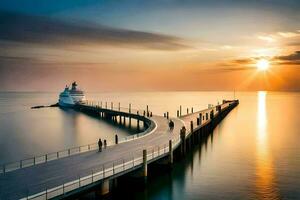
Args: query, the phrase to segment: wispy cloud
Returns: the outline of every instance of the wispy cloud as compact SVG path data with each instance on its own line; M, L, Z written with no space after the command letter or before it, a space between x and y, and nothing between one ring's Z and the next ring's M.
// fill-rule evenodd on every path
M270 35L260 35L256 37L258 38L258 39L269 42L273 42L277 40L272 36Z
M288 38L296 37L300 36L300 33L298 32L278 32L277 34L281 36L281 37Z
M161 50L167 50L172 51L190 48L182 39L174 36L160 34L147 32L131 30L114 28L106 26L86 23L74 23L57 20L52 18L32 16L14 13L0 12L0 40L16 42L40 44L45 45L70 45L83 44L106 45L133 48L139 48Z

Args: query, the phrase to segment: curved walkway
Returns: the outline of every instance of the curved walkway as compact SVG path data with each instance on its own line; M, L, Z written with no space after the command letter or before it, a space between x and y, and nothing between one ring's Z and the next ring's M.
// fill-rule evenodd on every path
M52 188L83 176L87 175L96 170L106 166L105 164L119 159L121 162L125 162L136 156L140 155L143 149L150 149L156 146L164 145L167 141L178 138L180 129L184 124L180 119L172 119L175 123L175 127L173 131L168 130L168 119L158 116L153 116L151 119L156 123L156 127L151 134L148 134L141 138L109 147L101 152L93 151L79 154L30 167L10 172L0 176L0 199L18 199L44 191L47 188Z

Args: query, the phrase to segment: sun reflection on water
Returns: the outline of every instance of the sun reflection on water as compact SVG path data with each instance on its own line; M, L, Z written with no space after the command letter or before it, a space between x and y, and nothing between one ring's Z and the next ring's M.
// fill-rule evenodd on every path
M256 165L256 173L255 171L256 179L255 178L256 198L258 199L280 199L277 189L273 163L271 152L269 148L268 142L267 117L266 104L266 100L267 92L261 91L258 94L258 99L257 122L257 142Z

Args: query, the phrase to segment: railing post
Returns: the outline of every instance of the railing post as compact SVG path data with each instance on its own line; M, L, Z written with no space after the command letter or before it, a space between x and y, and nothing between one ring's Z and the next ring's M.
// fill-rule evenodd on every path
M57 152L57 158L59 158L59 152Z
M107 110L107 102L105 102L105 107Z
M111 110L113 110L113 102L111 102Z
M45 162L47 162L48 158L47 153L45 156Z
M154 157L154 149L152 149L152 160Z
M125 166L124 159L123 160L123 172L125 170Z
M65 194L65 184L63 182L63 194Z
M103 178L105 178L105 172L104 163L103 166Z
M88 146L88 150L90 151L90 143Z
M36 159L37 158L33 157L34 165L36 164Z
M70 149L68 149L68 155L70 155Z
M129 105L129 113L131 113L131 102Z
M120 112L120 101L118 105L118 109Z
M113 176L115 174L114 163L113 161Z
M22 168L22 160L20 160L20 168Z
M134 155L133 158L133 168L135 163L134 162Z
M92 169L92 183L94 182L94 178L93 180L94 176L93 178L94 174Z
M79 174L79 187L81 187L81 179Z

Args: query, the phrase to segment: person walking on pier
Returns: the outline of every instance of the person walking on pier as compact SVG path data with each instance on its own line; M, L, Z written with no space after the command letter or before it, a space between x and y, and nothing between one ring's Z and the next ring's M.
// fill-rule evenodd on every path
M102 150L102 141L100 137L98 142L99 152L103 151Z
M104 149L106 149L107 145L107 141L105 139L104 141Z
M169 122L169 126L170 130L173 130L174 128L174 123L171 119Z

